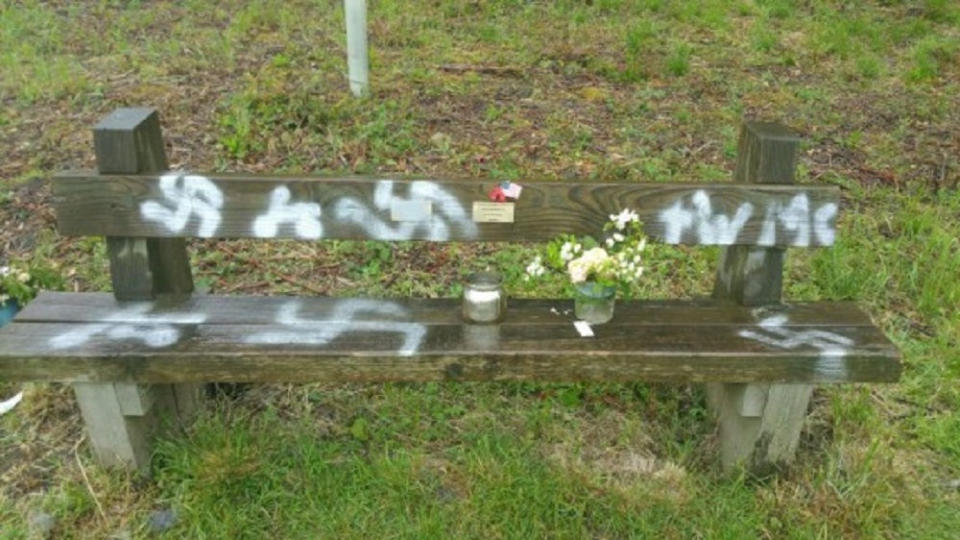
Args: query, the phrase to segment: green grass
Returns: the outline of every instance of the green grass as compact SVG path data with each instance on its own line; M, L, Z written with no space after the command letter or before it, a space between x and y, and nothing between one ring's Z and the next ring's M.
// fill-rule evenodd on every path
M959 528L960 424L960 210L960 109L960 9L954 2L626 1L370 1L372 97L354 101L345 82L343 15L337 3L262 0L253 2L0 2L0 210L0 265L15 257L36 268L56 263L71 290L108 290L107 257L100 239L65 239L55 235L45 177L55 170L92 165L89 126L115 106L139 104L159 106L172 164L197 170L266 171L477 176L518 180L719 181L729 178L742 118L781 120L805 133L797 181L840 186L843 196L839 243L829 250L790 250L784 278L787 299L856 299L903 351L905 371L899 385L833 386L817 389L796 465L774 479L722 476L701 389L686 385L460 384L333 386L259 386L214 404L189 431L160 442L149 481L101 469L80 441L79 417L67 387L34 385L17 411L0 419L0 537L27 537L30 517L44 511L57 517L56 534L66 537L151 536L147 522L153 509L174 508L180 517L167 537L660 537L954 537ZM216 293L456 296L465 273L492 265L504 271L513 296L565 295L558 281L533 290L521 280L531 245L431 245L419 243L195 241L191 248L196 283ZM655 246L647 279L635 292L640 297L691 297L710 292L718 250ZM516 67L521 76L448 72L444 63ZM0 397L17 389L0 381Z

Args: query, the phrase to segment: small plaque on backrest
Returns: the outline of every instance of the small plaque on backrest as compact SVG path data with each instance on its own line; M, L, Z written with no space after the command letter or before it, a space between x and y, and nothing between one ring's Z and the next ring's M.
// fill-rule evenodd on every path
M473 206L473 221L477 223L514 223L514 215L515 203L474 201Z

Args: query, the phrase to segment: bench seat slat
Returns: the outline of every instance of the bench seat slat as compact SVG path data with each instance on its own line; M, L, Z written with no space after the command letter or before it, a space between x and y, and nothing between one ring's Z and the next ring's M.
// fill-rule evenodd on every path
M330 320L337 318L336 307L347 299L331 297L256 296L248 295L195 295L184 300L173 300L142 303L132 302L118 303L110 293L42 292L39 297L16 316L18 322L106 322L126 319L133 322L140 320L142 311L149 310L151 320L177 320L178 313L203 313L205 324L275 324L278 313L286 306L296 303L300 318ZM751 308L707 299L689 300L660 300L637 302L618 301L616 308L616 322L625 324L680 325L690 326L711 325L751 324L782 311L789 311L790 326L874 326L869 317L853 302L805 302L776 307ZM406 314L406 320L426 324L436 323L457 324L461 322L460 299L431 299L403 298L382 300L400 307ZM509 299L508 320L514 324L539 324L568 319L573 307L573 300Z
M900 370L898 353L882 333L846 303L817 303L762 310L703 302L621 302L612 323L594 327L595 337L581 338L572 324L569 301L511 300L507 321L497 326L465 325L459 322L458 303L450 300L392 300L262 297L195 297L183 305L158 308L150 303L118 303L103 294L43 294L13 323L0 331L0 379L15 380L175 382L225 381L534 380L801 382L896 381Z

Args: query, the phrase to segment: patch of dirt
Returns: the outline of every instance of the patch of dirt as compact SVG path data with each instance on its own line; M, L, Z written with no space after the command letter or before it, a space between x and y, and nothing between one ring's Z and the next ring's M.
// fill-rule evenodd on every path
M50 204L51 195L48 181L44 179L35 179L13 191L7 200L0 199L0 250L0 264L5 264L26 255L34 249L39 231L52 229L55 224L55 216Z

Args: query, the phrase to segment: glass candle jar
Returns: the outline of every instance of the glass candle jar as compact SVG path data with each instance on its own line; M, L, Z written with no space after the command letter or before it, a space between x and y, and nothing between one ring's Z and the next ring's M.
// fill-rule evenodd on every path
M471 274L465 283L462 307L462 313L465 321L473 323L494 323L499 322L503 319L506 309L506 297L502 284L502 277L499 273L486 271Z

